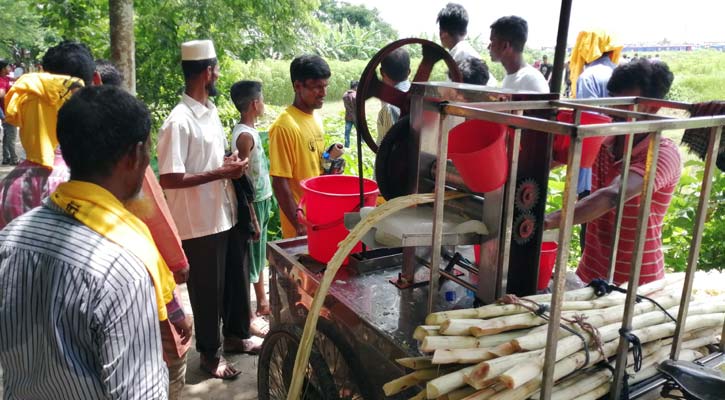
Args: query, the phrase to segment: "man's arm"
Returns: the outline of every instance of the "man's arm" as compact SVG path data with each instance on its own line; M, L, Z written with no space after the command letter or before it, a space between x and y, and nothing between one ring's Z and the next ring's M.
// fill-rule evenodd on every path
M574 209L574 225L587 223L597 218L616 207L621 178L617 176L610 185L604 188L597 190L587 197L577 202ZM629 200L641 193L643 187L644 181L643 177L634 171L630 171L626 187L626 200ZM561 218L561 210L546 215L544 227L545 230L558 228Z
M297 205L294 199L289 182L290 178L285 178L274 176L272 178L272 186L274 194L282 211L295 228L297 235L302 236L306 235L306 227L297 220Z
M167 189L175 189L186 188L201 185L215 180L224 179L236 179L242 176L246 170L248 163L248 158L241 159L235 154L230 157L225 157L223 165L218 168L213 170L195 174L185 173L172 173L160 175L159 182L162 188Z

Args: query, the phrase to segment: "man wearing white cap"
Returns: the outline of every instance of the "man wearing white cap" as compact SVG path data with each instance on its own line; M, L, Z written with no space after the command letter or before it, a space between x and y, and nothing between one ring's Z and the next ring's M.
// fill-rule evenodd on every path
M185 80L185 91L180 102L172 111L160 129L157 150L161 186L165 189L168 203L189 261L188 289L195 321L196 347L200 354L201 368L216 378L227 379L236 377L240 373L220 355L219 319L223 320L224 351L256 353L261 345L261 338L249 335L250 310L248 273L244 269L244 256L240 229L237 224L236 196L230 179L238 178L246 171L248 159L240 160L235 152L230 158L223 155L228 144L216 107L208 98L217 94L215 85L220 73L213 44L210 40L196 40L181 44L182 68Z

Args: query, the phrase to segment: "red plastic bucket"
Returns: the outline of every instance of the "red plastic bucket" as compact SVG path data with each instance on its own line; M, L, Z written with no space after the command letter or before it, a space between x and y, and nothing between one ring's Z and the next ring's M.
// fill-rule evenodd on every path
M325 263L329 262L337 249L338 245L347 235L348 231L343 224L343 218L345 213L359 210L359 178L355 176L337 175L325 175L304 180L300 183L304 193L298 208L298 219L307 226L308 244L308 250L311 257L320 262ZM364 206L375 206L379 191L376 181L368 179L363 179ZM361 244L358 243L352 253L361 251Z
M483 193L492 191L501 187L507 179L509 166L506 148L506 126L487 121L477 120L469 120L458 125L449 131L448 150L448 156L452 161L468 188L473 191Z
M558 246L557 242L542 242L539 266L538 286L538 290L542 290L547 287L552 275L555 263Z
M547 287L553 273L553 269L555 264L558 245L556 242L542 242L539 266L539 272L537 288L538 290L542 290ZM474 255L476 264L480 265L480 245L474 245Z
M584 138L582 145L582 155L580 168L591 168L596 158L602 143L606 137L602 136ZM568 159L568 153L570 142L570 137L566 136L556 135L554 141L553 149L554 155L554 160L560 163L567 163ZM611 117L605 115L583 111L580 118L580 125L599 124L612 123ZM557 115L557 120L561 122L572 123L574 114L572 110L560 110Z

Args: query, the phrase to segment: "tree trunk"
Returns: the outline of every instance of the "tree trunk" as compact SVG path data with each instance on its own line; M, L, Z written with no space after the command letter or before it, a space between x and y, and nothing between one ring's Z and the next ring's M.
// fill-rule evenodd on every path
M119 70L122 74L124 87L131 93L135 95L136 91L135 56L134 15L134 11L133 0L109 0L109 7L110 36L111 48L111 61Z

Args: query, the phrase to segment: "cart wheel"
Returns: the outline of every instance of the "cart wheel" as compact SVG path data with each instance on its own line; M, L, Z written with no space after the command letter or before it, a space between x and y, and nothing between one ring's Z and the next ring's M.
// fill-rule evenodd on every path
M377 397L373 395L372 387L369 383L363 367L354 350L338 332L333 325L321 319L318 323L318 330L315 337L315 348L319 350L329 370L334 381L337 398L345 400L356 400L371 399Z
M260 400L286 400L292 378L296 354L301 336L301 330L295 326L287 325L282 325L277 329L270 331L264 340L259 358L258 371L258 396ZM318 350L313 346L306 370L301 398L312 400L337 400L337 395L335 384L326 363Z
M365 68L360 78L357 92L356 111L356 132L360 135L371 150L377 154L378 146L375 139L371 135L366 121L365 100L374 97L396 106L401 110L401 117L408 114L410 105L409 94L382 82L376 74L376 70L384 58L393 51L406 45L417 44L422 45L422 61L410 82L427 82L434 66L439 60L445 62L451 74L453 82L462 82L461 75L456 63L450 55L447 50L434 42L423 39L413 38L408 38L395 41L384 47L374 55Z

